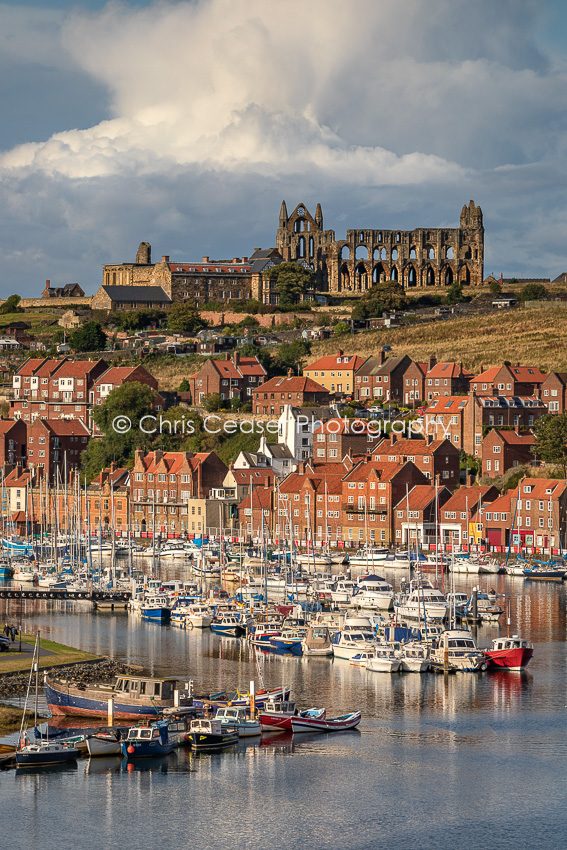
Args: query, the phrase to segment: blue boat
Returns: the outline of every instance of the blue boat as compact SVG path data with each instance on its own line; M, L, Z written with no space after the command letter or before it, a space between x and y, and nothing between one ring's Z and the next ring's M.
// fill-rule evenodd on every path
M67 715L107 717L110 697L114 700L113 714L116 719L156 719L160 711L174 707L175 701L175 690L181 690L182 684L177 678L153 678L122 675L116 677L114 686L91 684L87 685L45 677L45 693L47 704L53 715ZM180 700L180 705L188 705L184 692Z
M5 565L0 567L0 579L12 579L14 575L14 570L11 566Z
M220 620L211 622L210 628L212 632L222 635L234 636L238 637L246 635L246 626L242 623L237 615L233 614L225 614Z
M132 727L129 731L126 739L120 743L123 756L129 760L139 758L144 758L167 755L177 747L177 741L168 739L168 723L164 721L159 721L148 727Z
M171 607L167 597L159 596L154 597L150 597L141 604L140 611L142 618L162 623L171 621Z

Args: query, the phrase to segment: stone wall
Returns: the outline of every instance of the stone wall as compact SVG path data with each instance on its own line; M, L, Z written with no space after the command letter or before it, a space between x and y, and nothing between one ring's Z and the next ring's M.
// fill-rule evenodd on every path
M51 298L21 299L18 305L24 309L35 307L39 307L49 309L60 307L75 307L92 308L92 297L86 296L85 297Z
M313 317L310 313L277 313L264 315L254 314L254 318L258 321L261 329L269 329L284 324L291 324L295 318L307 321L312 321ZM201 311L202 318L216 326L223 324L226 325L237 324L245 318L246 313L206 311Z

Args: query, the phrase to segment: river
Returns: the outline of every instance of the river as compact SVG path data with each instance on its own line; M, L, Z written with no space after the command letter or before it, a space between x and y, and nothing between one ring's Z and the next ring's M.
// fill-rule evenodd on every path
M513 631L533 640L536 649L527 673L458 674L453 676L371 674L344 661L264 655L258 660L245 641L143 622L125 613L97 613L76 602L0 601L0 621L21 622L28 632L41 627L42 636L95 653L127 659L153 673L194 679L196 691L247 688L252 677L268 686L289 685L300 707L326 706L329 714L361 709L363 717L359 730L343 734L262 739L219 754L194 756L182 749L163 759L125 766L120 759L79 761L76 767L33 772L0 771L2 846L14 850L35 847L52 850L70 845L84 850L194 847L203 850L270 847L351 850L367 848L492 848L564 848L567 765L566 590L564 585L525 583L522 578L490 577L490 584L509 598ZM480 626L475 634L480 646L506 631L506 616L501 624ZM479 578L456 577L457 589L470 589Z

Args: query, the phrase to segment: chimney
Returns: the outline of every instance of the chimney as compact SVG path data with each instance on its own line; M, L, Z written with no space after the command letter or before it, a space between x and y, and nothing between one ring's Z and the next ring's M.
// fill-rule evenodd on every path
M162 262L165 263L169 263L169 259L170 261L169 255L163 255L162 258Z
M116 471L116 465L115 461L111 461L110 468L110 473L112 473Z
M270 484L268 478L266 477L264 484L264 489L267 490L270 488Z
M379 351L378 360L380 365L381 365L385 362L386 356L384 349L383 348Z
M473 481L472 475L473 474L469 473L467 475L467 487L472 487Z
M238 257L234 257L232 261L234 265L235 264L237 264L241 261L240 260Z
M429 356L428 367L428 371L431 371L437 363L436 353Z
M505 360L503 364L505 366L510 367L511 365L511 361L507 360Z
M397 437L396 435L392 430L390 433L390 445L393 446L396 442Z
M203 256L202 258L202 262L205 263L209 263L209 257L207 256Z
M50 280L48 280L50 279L46 280L46 284L45 288L48 289L50 289Z
M249 258L247 257L242 257L242 263L247 263Z
M339 349L337 353L337 356L340 357L343 355L343 350Z
M225 359L228 361L232 360L231 359L231 355L230 351L228 352L226 352Z
M156 464L162 459L163 455L163 451L161 450L156 450L153 452L154 458L154 464Z
M233 360L235 367L238 367L240 363L240 355L238 351L235 351L233 356Z

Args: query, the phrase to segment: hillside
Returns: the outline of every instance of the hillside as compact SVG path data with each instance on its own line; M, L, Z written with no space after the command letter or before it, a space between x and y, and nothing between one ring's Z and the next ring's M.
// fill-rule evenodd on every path
M461 362L472 371L477 371L481 365L499 364L505 359L537 366L544 371L567 371L567 303L553 302L530 308L495 312L485 316L461 317L437 321L428 324L358 333L313 344L311 361L324 354L334 353L339 347L346 352L369 356L375 355L383 344L390 345L394 355L406 353L416 361L425 360L431 353L435 353L439 361L452 360Z

